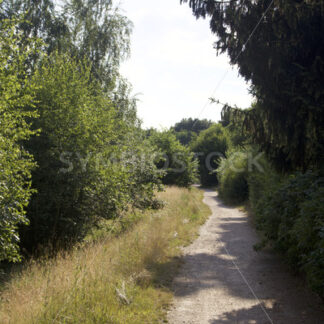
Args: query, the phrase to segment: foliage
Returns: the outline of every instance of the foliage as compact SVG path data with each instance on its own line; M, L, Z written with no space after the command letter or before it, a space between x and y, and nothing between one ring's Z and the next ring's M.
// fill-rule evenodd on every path
M248 176L248 158L249 156L247 152L239 151L234 151L230 153L227 153L227 157L220 159L219 167L217 169L217 176L219 184L218 187L220 197L227 203L240 203L246 201L248 197L248 184L247 180Z
M54 54L43 60L33 77L33 83L39 86L36 95L39 118L33 124L35 129L41 129L41 133L25 144L29 151L34 157L39 167L33 173L33 186L38 192L31 201L28 211L30 226L22 229L22 246L32 251L38 246L50 243L55 248L62 244L66 245L83 236L88 227L96 223L102 218L115 218L124 209L135 204L139 205L141 201L147 205L152 201L154 191L159 185L159 177L153 163L149 159L152 149L143 147L139 137L135 135L136 127L128 124L119 116L112 102L100 88L95 80L91 80L91 66L85 61L79 62L67 55ZM147 153L145 159L140 158L143 151Z
M181 251L179 247L192 241L196 235L199 227L208 217L210 210L202 201L203 193L195 188L189 190L172 187L159 194L158 198L166 202L166 206L163 210L139 213L134 217L133 213L126 214L122 219L101 227L100 230L105 233L104 237L81 246L65 255L60 255L54 260L45 260L41 263L35 261L25 266L20 275L14 275L1 291L0 308L1 324L14 323L19 324L59 322L80 323L157 323L165 320L166 310L165 306L172 300L171 283L179 268ZM125 222L125 218L131 222L122 234L116 235L114 228L119 226L119 221ZM119 293L125 293L124 299Z
M65 23L64 17L60 16L55 9L55 3L51 0L40 0L36 1L30 0L2 0L0 3L0 19L14 19L23 16L24 19L17 25L18 29L23 35L22 42L31 37L41 38L49 53L63 46L64 39L68 36L68 29ZM37 54L33 59L34 64L34 60L38 58Z
M64 16L67 17L70 40L72 48L72 54L80 58L86 58L92 63L91 68L92 75L102 83L106 90L113 90L116 86L116 78L121 82L118 71L121 61L128 57L130 49L130 36L132 29L132 25L128 18L121 14L119 9L115 6L111 0L68 0L63 8Z
M196 17L210 17L210 29L218 36L215 46L218 52L227 52L232 64L237 64L241 75L252 84L251 90L257 101L256 105L250 110L244 112L234 108L232 112L245 120L244 125L253 140L268 156L278 169L286 171L300 169L317 168L323 164L324 139L324 116L322 112L324 104L324 91L322 79L324 63L324 39L320 36L324 33L323 14L324 1L314 0L306 1L268 0L264 1L240 0L221 1L207 0L181 0L181 2L188 2Z
M31 171L35 166L32 156L22 147L21 142L30 138L36 131L32 131L30 127L30 120L37 116L34 110L34 94L36 87L28 82L28 74L26 70L26 61L29 55L34 53L37 49L37 40L29 39L24 43L29 45L21 48L22 33L16 33L15 30L18 21L11 20L2 20L0 24L0 132L0 255L0 261L6 259L12 261L20 261L18 245L19 239L17 229L18 225L24 224L28 224L28 220L26 216L25 209L33 191L30 188Z
M149 208L158 209L161 203L155 198L156 190L163 190L162 182L163 172L157 169L153 156L154 157L157 153L156 149L149 140L145 138L145 133L140 128L130 125L126 119L127 135L123 141L125 151L122 154L121 164L126 167L128 173L127 184L125 184L128 189L128 202L137 208Z
M97 153L98 148L104 145L106 140L114 140L113 130L116 126L115 112L110 102L99 95L95 96L94 86L89 80L90 76L89 69L85 64L80 65L67 55L62 56L55 54L43 61L33 77L33 83L39 86L36 96L38 102L37 109L40 117L34 124L35 129L41 128L41 134L28 142L26 146L35 158L39 167L33 173L33 187L37 188L38 194L33 197L28 211L28 215L31 222L30 226L22 231L23 237L23 246L33 250L39 243L57 242L72 239L89 220L91 214L82 210L86 197L93 195L91 185L96 173L91 169L85 168L88 156L93 151ZM97 186L98 193L106 194L103 183L98 181ZM97 206L97 201L93 201L91 206ZM115 209L114 205L108 210ZM95 198L100 199L101 195Z
M124 83L124 81L120 76L118 71L121 61L128 57L130 48L129 44L132 25L128 18L121 14L119 10L111 0L69 0L58 3L52 0L45 0L37 1L29 0L25 1L21 0L4 0L0 5L0 18L11 18L23 15L25 20L19 25L19 29L27 38L30 36L42 38L44 45L44 49L48 55L54 52L64 53L68 52L71 55L80 59L86 59L92 62L91 69L92 77L97 79L105 89L108 92L116 89L120 83ZM37 55L31 58L31 65L34 66L41 57Z
M181 3L188 3L196 17L210 17L210 28L217 36L215 47L218 53L227 53L232 64L238 66L240 74L251 84L251 92L257 100L250 109L243 110L225 105L222 114L222 123L227 129L234 145L245 147L253 142L267 155L268 161L263 159L262 164L265 172L253 172L248 174L249 198L254 213L257 226L265 235L264 244L272 243L274 247L286 255L288 261L296 270L305 271L309 284L324 296L324 280L323 201L323 175L321 170L324 160L324 116L323 112L324 100L323 73L324 41L321 36L324 31L323 16L324 1L267 0L263 1L241 0L218 1L210 0L181 0ZM229 161L223 160L219 171L225 175ZM222 191L230 190L233 184L225 178Z
M260 162L263 171L259 172L257 171L249 173L248 177L249 197L249 201L253 211L255 210L257 205L263 198L265 194L275 191L281 183L285 178L283 174L276 172L267 159L264 156Z
M197 175L197 165L192 152L178 141L172 131L165 131L159 132L155 131L149 138L152 144L160 154L156 158L156 164L159 169L165 172L163 179L163 183L168 185L173 184L183 187L188 187L196 181Z
M242 115L240 119L237 115L235 119L233 117L232 110L228 109L223 109L222 111L220 123L224 126L227 132L228 136L230 140L230 145L231 149L237 149L241 150L247 147L251 146L251 136L248 135L246 131L244 131L244 119Z
M202 131L207 129L214 124L213 123L213 122L209 120L205 119L200 120L196 118L196 119L189 118L185 118L180 121L181 122L176 123L174 127L173 128L175 132L179 132L184 130L196 132L194 133L198 134Z
M229 141L224 128L219 124L215 124L206 130L202 131L196 140L191 144L191 148L197 155L199 163L200 180L202 185L212 185L217 184L217 178L213 172L216 170L219 164L219 158L224 157L227 149L229 145Z
M184 145L188 145L196 139L200 132L204 130L209 128L213 123L210 121L206 119L201 120L197 119L188 118L184 118L179 122L175 124L176 125L171 128L175 133L177 138L183 146Z
M286 260L296 269L305 273L308 281L312 288L322 295L324 294L324 274L323 270L324 262L324 253L323 255L324 241L323 237L324 221L323 198L324 178L318 173L309 171L305 174L299 173L291 176L284 181L277 182L277 184L265 189L260 195L260 199L252 204L255 212L255 218L257 226L264 234L265 238L263 245L268 242L272 243L275 248L286 255ZM269 175L265 174L258 180L260 184L258 190L265 184L261 184ZM255 182L249 185L254 186Z
M115 218L128 208L151 208L159 206L154 196L155 191L161 188L161 177L152 158L154 149L141 130L136 113L136 99L130 96L131 86L118 72L120 64L129 54L129 39L132 26L130 22L111 1L104 0L55 2L51 0L31 1L5 0L0 2L1 34L1 110L3 128L0 132L2 154L0 160L3 171L1 175L1 217L0 232L1 246L0 259L18 260L18 243L17 226L22 237L20 246L24 251L45 253L44 244L55 248L67 245L82 237L89 227L99 222L103 218ZM6 25L5 18L13 18L21 15L25 18L12 25ZM31 40L31 36L36 36L43 41L37 43L38 51L34 50L36 46ZM31 198L26 217L24 210ZM37 169L30 171L35 164L33 158L37 164ZM31 199L32 191L38 192ZM39 135L30 137L39 130ZM33 185L31 190L31 176Z
M179 142L183 145L189 145L197 138L197 134L194 132L192 131L182 130L178 132L175 132L176 137Z

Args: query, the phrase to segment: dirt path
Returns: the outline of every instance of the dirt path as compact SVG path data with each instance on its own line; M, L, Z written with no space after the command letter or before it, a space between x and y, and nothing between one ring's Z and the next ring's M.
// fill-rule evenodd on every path
M249 223L246 215L238 210L224 206L217 197L216 193L206 189L204 202L212 209L212 215L205 225L201 227L200 236L192 245L184 249L184 259L185 263L181 272L174 282L175 302L168 315L168 319L170 324L187 323L203 324L240 323L271 323L294 324L304 323L315 324L324 323L324 310L319 299L303 287L299 279L292 276L280 260L272 252L255 252L252 247L258 240L256 233Z

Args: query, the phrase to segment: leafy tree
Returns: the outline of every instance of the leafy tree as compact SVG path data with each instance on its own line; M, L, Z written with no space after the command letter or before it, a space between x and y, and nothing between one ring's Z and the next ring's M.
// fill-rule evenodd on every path
M233 118L232 110L234 109L225 107L222 112L220 124L224 126L226 130L230 140L230 145L232 149L242 149L252 145L253 147L253 142L251 138L247 133L244 128L244 116L242 115L239 116L238 114Z
M92 74L107 88L111 90L116 86L115 82L119 75L118 71L121 61L128 57L130 49L129 43L132 29L132 25L128 18L121 14L118 8L113 5L113 1L109 0L67 0L64 6L64 14L68 21L68 26L71 37L71 41L75 49L74 55L81 58L86 58L92 62Z
M80 59L87 59L92 62L91 69L92 77L95 77L107 91L120 87L121 82L125 88L125 82L119 75L118 71L121 61L128 57L130 48L129 44L132 25L128 18L121 14L119 10L111 0L67 0L57 3L52 0L43 0L37 1L29 0L25 1L21 0L4 0L0 5L0 18L10 18L24 15L24 22L19 25L19 29L27 37L33 36L41 38L48 54L58 51L64 53L68 52L72 55ZM36 56L32 58L31 64L34 65L40 57Z
M218 52L227 52L232 64L237 64L241 75L252 84L251 91L257 99L257 103L250 111L233 110L240 119L243 114L245 120L244 125L256 144L257 142L279 169L288 170L299 168L304 170L311 167L317 168L323 164L324 132L324 116L322 112L324 104L324 91L322 79L324 60L324 41L322 35L324 31L323 16L324 1L314 0L307 1L267 0L261 1L243 0L236 1L192 0L181 0L181 2L188 2L197 18L210 16L210 28L218 37L215 46Z
M172 128L176 131L174 132L179 132L184 130L196 132L194 133L198 134L202 131L212 126L213 122L209 120L205 119L202 120L189 118L185 118L180 121L181 122L176 123L174 127Z
M128 203L138 208L149 208L154 207L156 203L155 194L156 190L162 190L163 188L161 179L164 173L157 169L154 158L156 156L157 152L156 148L146 136L145 132L137 125L130 126L131 123L123 121L126 125L126 132L120 135L123 145L120 162L122 167L124 167L128 175L126 184L123 185L127 188Z
M186 130L181 130L183 131L175 132L175 133L177 140L183 145L188 145L197 138L197 134L195 132Z
M26 60L31 53L34 53L37 47L37 40L28 39L24 43L29 45L21 48L22 34L15 31L18 21L10 20L2 20L0 24L0 122L0 215L0 261L6 259L10 261L20 261L18 242L19 244L18 225L24 224L28 224L25 210L33 191L31 188L31 171L35 166L32 156L25 150L21 144L23 140L29 139L36 131L32 131L29 122L37 116L34 109L34 93L37 88L29 82L26 70Z
M48 54L58 49L62 49L63 45L69 37L69 33L68 26L66 25L64 17L56 11L55 4L53 0L39 0L35 1L31 0L3 0L0 4L0 19L10 19L23 16L24 19L16 26L24 36L21 40L23 42L30 37L36 37L43 40L44 50L45 48ZM33 67L39 57L36 52L35 55L30 58L30 63Z
M86 188L90 185L93 174L84 172L78 156L85 160L101 139L103 130L97 127L108 119L112 120L105 128L106 135L111 138L113 118L113 109L109 103L105 102L91 90L89 68L84 64L80 65L67 55L62 56L55 54L43 60L33 77L33 83L39 86L36 95L39 118L34 122L33 127L41 130L41 134L27 142L26 146L37 162L38 167L33 173L33 187L39 192L33 197L28 210L28 216L30 220L30 226L22 229L23 246L31 250L41 243L56 242L66 239L72 239L80 230L87 221L90 214L86 215L82 213L81 206L83 205ZM102 115L105 105L106 116ZM96 137L95 131L99 132Z
M216 170L219 164L219 159L225 156L226 151L229 146L229 141L225 129L219 124L215 124L206 130L202 131L196 140L191 144L191 149L198 155L199 164L200 180L203 185L213 185L217 184L217 178L214 171Z
M217 176L219 183L218 189L221 198L225 200L225 202L230 203L240 203L246 201L248 198L248 158L249 156L247 152L241 151L233 151L227 153L227 158L221 158L217 172Z
M33 186L38 192L33 197L28 208L28 216L30 220L30 226L21 229L23 247L32 252L38 247L42 253L42 246L50 244L54 249L72 243L83 236L89 228L103 218L107 219L119 216L121 212L131 206L142 207L149 207L154 197L154 191L159 188L160 181L158 172L151 158L152 148L141 140L138 127L124 116L120 116L112 101L91 76L91 65L86 61L78 61L67 54L54 53L48 57L43 59L32 80L33 84L37 84L36 98L39 117L33 124L34 129L41 129L39 136L33 138L24 145L37 161L38 167L33 173Z
M18 225L21 238L20 247L33 251L44 252L43 246L48 244L54 248L67 245L82 237L88 228L104 218L114 218L130 207L145 208L156 206L154 192L161 188L161 175L154 162L155 148L142 131L136 113L136 99L130 96L131 87L127 81L120 76L118 71L120 63L128 54L131 24L110 1L71 1L59 4L49 0L34 1L6 0L0 4L1 29L0 64L0 115L1 119L0 140L0 260L18 261ZM5 17L15 17L22 13L30 22L21 21L9 22ZM38 36L44 42L32 41L31 36Z
M155 131L149 138L153 145L159 153L155 158L157 167L164 173L162 180L164 184L171 184L186 187L188 187L196 181L197 171L197 165L192 152L178 141L172 131L165 131L159 132Z
M175 133L177 138L180 142L181 144L185 145L189 145L197 136L202 131L210 127L213 123L213 122L206 119L201 120L197 119L187 118L183 118L180 122L175 124L175 126L171 128Z

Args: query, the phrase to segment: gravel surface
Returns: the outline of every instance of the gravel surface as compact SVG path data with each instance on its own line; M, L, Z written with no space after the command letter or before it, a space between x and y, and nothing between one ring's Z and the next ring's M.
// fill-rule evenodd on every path
M172 324L185 323L208 323L212 324L231 323L271 323L294 324L304 323L317 324L324 323L324 311L322 301L305 287L301 279L293 276L282 260L270 251L255 252L252 247L258 240L257 234L249 222L247 215L235 208L225 207L217 197L217 192L210 190L205 190L204 202L213 210L210 219L201 227L199 238L192 244L184 249L184 264L180 273L174 281L173 288L175 296L174 303L168 314L168 322Z

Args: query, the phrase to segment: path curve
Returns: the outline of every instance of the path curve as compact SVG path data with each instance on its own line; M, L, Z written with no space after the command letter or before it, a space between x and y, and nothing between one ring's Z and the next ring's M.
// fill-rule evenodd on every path
M180 273L174 281L173 288L175 296L174 303L168 315L168 323L173 324L219 324L232 323L245 324L262 323L299 324L303 323L316 324L324 324L324 310L320 299L303 286L301 280L291 275L288 269L278 257L269 251L255 252L252 246L258 242L258 238L246 215L237 209L224 206L213 190L205 190L204 202L210 207L212 214L208 221L201 227L199 238L192 244L184 249L184 264Z

